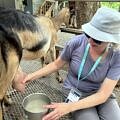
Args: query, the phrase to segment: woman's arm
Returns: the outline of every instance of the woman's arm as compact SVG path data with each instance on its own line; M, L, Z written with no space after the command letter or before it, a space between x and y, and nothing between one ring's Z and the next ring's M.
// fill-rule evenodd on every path
M91 107L104 103L112 93L114 88L118 81L117 80L113 80L106 78L100 88L97 93L96 93L81 100L77 102L73 103L71 103L71 111L78 110L78 109L82 109Z
M34 72L30 74L27 74L29 75L25 78L24 82L31 81L41 77L45 76L58 70L63 67L66 62L67 64L67 62L63 60L59 57L53 62L52 62L44 67L40 69L39 70Z

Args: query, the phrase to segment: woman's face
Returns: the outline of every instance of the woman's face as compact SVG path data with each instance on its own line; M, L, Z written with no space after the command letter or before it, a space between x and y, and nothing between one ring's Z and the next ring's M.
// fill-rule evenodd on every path
M107 42L102 42L95 40L91 38L89 38L89 42L91 46L92 49L99 53L104 51L106 47L107 47L109 43Z

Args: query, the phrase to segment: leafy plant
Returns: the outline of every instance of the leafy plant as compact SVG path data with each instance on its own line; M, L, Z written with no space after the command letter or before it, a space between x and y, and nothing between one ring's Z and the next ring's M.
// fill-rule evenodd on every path
M101 6L106 6L117 10L120 11L120 2L101 2Z

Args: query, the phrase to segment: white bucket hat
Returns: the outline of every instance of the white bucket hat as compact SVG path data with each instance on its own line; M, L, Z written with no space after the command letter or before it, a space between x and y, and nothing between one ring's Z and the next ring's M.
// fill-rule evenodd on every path
M119 43L120 45L120 12L117 11L113 9L105 7L100 7L102 8L99 8L95 14L90 22L83 25L82 26L82 30L91 37L97 40L105 42Z

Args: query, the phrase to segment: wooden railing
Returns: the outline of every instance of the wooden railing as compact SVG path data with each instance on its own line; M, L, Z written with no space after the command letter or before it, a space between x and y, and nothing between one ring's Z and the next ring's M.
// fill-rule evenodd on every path
M54 4L54 0L53 1L47 0L45 0L42 5L38 8L38 10L37 14L40 15L45 15L47 11L49 11L50 8L51 10L51 6ZM50 12L51 12L52 11L50 11Z
M82 34L84 32L80 29L68 28L61 27L61 29L60 27L61 32L65 32L75 34L75 35Z
M76 29L70 28L64 28L62 27L60 28L61 32L71 33L77 35L82 34L84 32L80 29ZM55 46L56 52L56 57L60 56L59 55L59 52L62 51L62 50L64 46L58 44Z

